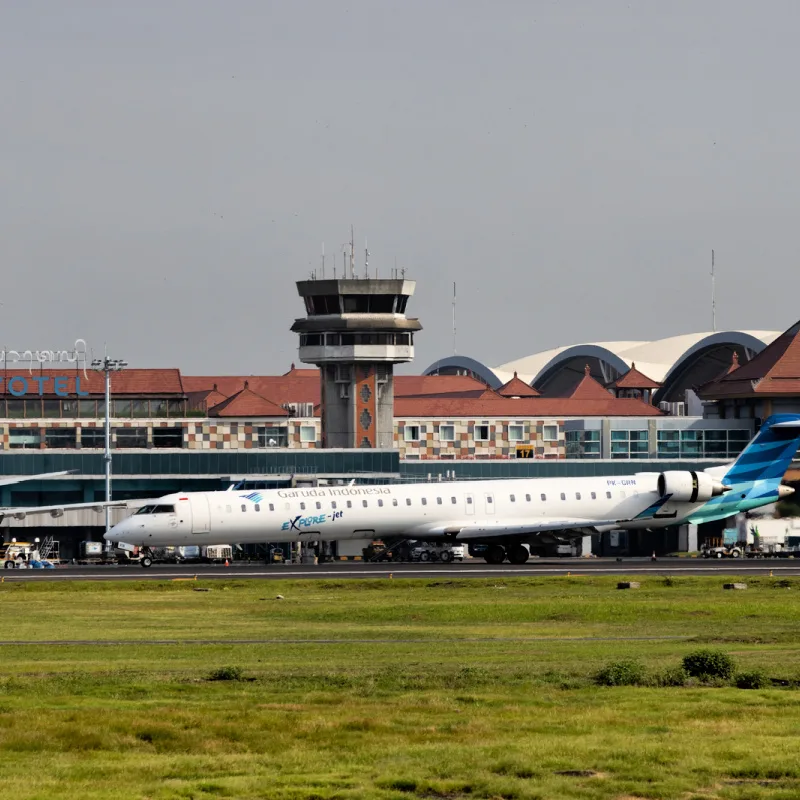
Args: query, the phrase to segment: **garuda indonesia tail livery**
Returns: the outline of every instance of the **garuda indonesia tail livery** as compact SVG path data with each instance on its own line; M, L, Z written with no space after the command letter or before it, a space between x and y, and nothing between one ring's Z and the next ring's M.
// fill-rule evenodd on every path
M455 541L488 544L485 557L489 563L525 563L529 557L529 546L536 547L551 537L574 537L614 529L657 528L689 522L701 523L716 520L772 503L794 491L780 483L800 443L800 415L777 415L770 417L732 465L710 468L704 471L670 471L607 477L467 481L463 482L348 486L250 491L229 491L169 494L144 506L105 535L108 540L147 548L168 545L337 540L400 536L413 539ZM140 563L148 567L151 561L146 552Z

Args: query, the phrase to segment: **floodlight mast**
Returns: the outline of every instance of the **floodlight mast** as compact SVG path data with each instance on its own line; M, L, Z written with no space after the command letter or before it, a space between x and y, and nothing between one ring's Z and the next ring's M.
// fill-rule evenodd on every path
M105 379L105 432L104 455L105 477L105 503L111 503L111 473L112 465L110 423L111 412L110 407L110 388L111 384L110 377L112 372L120 371L129 365L122 359L110 359L107 355L100 359L93 359L91 366L93 370L104 373ZM105 532L108 533L110 529L110 509L107 504L105 508ZM110 548L110 541L106 544Z

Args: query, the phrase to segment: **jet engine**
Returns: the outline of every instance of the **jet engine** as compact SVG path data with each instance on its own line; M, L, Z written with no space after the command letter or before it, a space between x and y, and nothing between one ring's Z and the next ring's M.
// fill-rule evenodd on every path
M660 497L671 495L671 499L678 502L686 502L691 503L707 501L712 497L721 495L731 489L704 472L699 473L692 471L667 471L659 474L657 487Z

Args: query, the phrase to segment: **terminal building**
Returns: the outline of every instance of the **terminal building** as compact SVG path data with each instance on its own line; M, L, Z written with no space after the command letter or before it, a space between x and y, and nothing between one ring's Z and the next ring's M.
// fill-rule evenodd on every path
M302 367L292 366L282 375L188 376L179 369L126 369L112 375L110 408L114 499L142 499L176 491L223 489L238 482L266 488L315 482L379 482L481 478L574 476L704 468L734 459L768 413L800 407L800 326L780 332L735 332L677 337L657 343L582 345L532 356L491 371L474 360L454 357L438 361L421 375L395 375L393 365L410 361L420 322L404 313L415 288L413 281L352 279L333 281L304 281L297 284L307 315L294 321ZM0 474L15 476L69 470L67 477L0 487L0 506L19 506L104 500L104 376L77 364L71 369L15 369L6 359L0 387ZM5 518L4 539L58 532L64 556L70 557L81 540L101 537L104 516L86 510L57 517ZM678 550L678 533L662 533L656 549ZM627 547L652 550L652 539Z

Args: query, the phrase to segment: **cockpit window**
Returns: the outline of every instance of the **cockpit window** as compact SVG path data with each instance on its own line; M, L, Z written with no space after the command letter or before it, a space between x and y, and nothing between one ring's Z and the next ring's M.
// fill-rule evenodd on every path
M151 514L175 513L175 507L171 505L147 505L140 508L136 513L136 515Z

